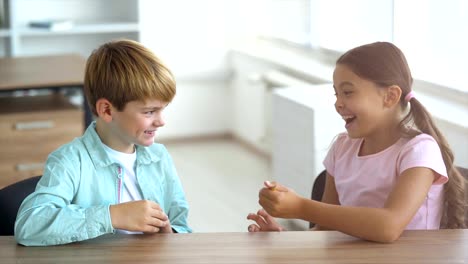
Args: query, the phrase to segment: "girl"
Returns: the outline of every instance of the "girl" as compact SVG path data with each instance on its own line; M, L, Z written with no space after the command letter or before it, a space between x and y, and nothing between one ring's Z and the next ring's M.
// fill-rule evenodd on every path
M337 230L363 239L381 242L392 242L399 238L404 229L412 229L465 228L464 218L465 210L465 184L464 179L454 166L452 153L445 139L435 125L429 113L417 99L411 88L413 80L406 60L403 54L395 45L385 42L378 42L354 48L342 55L337 61L333 76L336 97L335 108L344 120L347 133L339 134L324 161L327 174L325 187L322 203L298 196L293 190L275 183L265 182L265 187L259 193L259 203L265 209L253 214L248 214L247 218L257 223L249 226L249 232L266 231L280 231L285 230L272 217L297 218L316 223L316 230Z

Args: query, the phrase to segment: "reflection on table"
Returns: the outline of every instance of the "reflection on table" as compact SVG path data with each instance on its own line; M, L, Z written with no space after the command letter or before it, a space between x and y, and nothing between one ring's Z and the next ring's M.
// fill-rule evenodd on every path
M13 237L0 237L0 263L84 263L88 264L97 263L468 263L468 230L435 230L433 231L405 231L399 240L391 244L383 244L361 240L335 231L318 231L251 233L203 233L181 234L131 235L109 235L86 241L62 246L44 247L24 247L16 244Z

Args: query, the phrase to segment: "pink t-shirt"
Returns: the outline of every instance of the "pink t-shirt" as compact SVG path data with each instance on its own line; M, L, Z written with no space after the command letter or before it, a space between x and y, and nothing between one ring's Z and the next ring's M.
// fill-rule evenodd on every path
M340 204L344 206L349 206L383 208L383 207L399 176L406 170L413 167L426 167L432 169L437 174L425 200L412 220L405 229L439 229L441 217L443 212L443 184L448 181L447 172L438 144L432 137L426 134L421 134L413 138L401 138L393 145L378 153L365 156L357 156L363 139L350 139L346 133L342 133L337 138L324 160L324 165L328 173L334 177Z

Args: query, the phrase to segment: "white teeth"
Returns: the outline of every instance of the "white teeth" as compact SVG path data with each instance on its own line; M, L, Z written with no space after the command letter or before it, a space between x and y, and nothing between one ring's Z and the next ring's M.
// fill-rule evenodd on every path
M342 116L342 119L346 120L356 117L352 115L345 115L347 116Z

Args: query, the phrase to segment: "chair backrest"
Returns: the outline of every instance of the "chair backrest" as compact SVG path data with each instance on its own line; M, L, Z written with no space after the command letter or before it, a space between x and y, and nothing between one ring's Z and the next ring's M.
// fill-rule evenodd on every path
M35 190L37 183L41 176L37 176L30 178L17 182L6 187L0 190L0 236L10 236L14 235L14 225L19 207L24 199Z
M311 194L311 199L317 201L321 201L323 196L326 178L326 170L323 170L316 178L314 181L314 182ZM310 222L309 227L310 228L314 227L315 225L314 223Z

